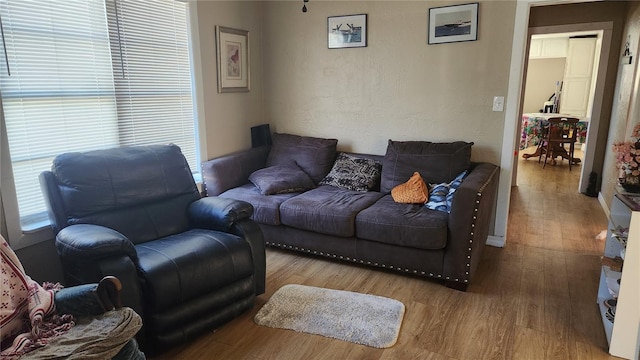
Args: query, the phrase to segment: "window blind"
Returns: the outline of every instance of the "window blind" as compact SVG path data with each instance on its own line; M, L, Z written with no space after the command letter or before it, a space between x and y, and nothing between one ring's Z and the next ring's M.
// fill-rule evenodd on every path
M185 3L173 1L136 1L106 0L117 107L120 141L121 145L144 145L156 143L174 143L179 146L187 159L192 170L196 172L196 150L194 138L195 131L193 113L190 60L187 27L187 11Z
M0 13L4 34L6 61L0 61L0 87L20 215L23 226L46 219L45 207L38 181L39 172L50 168L53 157L63 152L88 150L118 146L175 143L181 147L192 169L196 170L197 159L189 61L186 4L169 0L137 1L34 1L0 0Z
M42 170L49 169L53 158L57 154L69 151L80 151L117 145L116 108L107 26L103 3L92 1L71 1L65 2L37 1L18 1L2 0L0 6L7 61L0 61L0 88L15 182L20 214L27 221L45 219L44 204L37 177Z

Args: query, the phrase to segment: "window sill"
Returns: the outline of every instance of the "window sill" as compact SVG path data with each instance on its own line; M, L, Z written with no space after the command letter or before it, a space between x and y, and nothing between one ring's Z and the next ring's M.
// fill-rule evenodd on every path
M24 229L22 235L19 240L11 243L11 247L15 250L17 250L32 246L46 241L51 241L55 239L55 235L48 221L44 222L46 223L30 224L29 229Z

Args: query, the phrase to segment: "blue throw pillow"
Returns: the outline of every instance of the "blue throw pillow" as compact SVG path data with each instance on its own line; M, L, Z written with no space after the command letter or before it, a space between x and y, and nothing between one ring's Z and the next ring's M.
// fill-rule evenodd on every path
M430 186L431 190L429 195L429 199L425 206L430 209L450 213L454 194L457 189L458 189L467 173L466 169L449 183L445 183L435 184Z
M435 184L430 186L429 198L425 206L430 209L448 212L447 205L447 196L449 192L449 183L442 183L440 184Z

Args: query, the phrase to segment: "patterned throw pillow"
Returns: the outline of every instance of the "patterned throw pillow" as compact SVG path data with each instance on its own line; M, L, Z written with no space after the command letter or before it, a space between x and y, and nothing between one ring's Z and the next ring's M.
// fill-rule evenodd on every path
M329 185L345 189L356 191L365 192L376 186L380 178L382 164L376 160L358 157L340 152L329 174L322 179L320 185Z
M450 183L443 183L431 185L431 190L429 196L429 201L424 205L429 209L447 212L450 213L454 194L461 184L467 174L466 170L457 175Z
M413 176L406 182L396 186L391 191L391 195L394 201L399 203L416 204L423 204L427 202L429 194L426 184L418 172L414 172Z

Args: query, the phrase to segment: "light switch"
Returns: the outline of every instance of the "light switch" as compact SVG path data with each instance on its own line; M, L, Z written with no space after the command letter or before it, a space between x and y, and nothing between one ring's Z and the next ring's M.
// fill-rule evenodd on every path
M493 100L493 108L492 110L496 112L500 112L504 110L504 97L502 96L495 96Z

